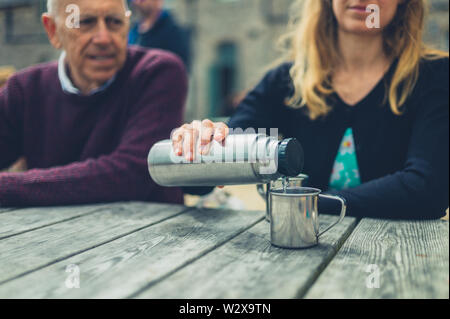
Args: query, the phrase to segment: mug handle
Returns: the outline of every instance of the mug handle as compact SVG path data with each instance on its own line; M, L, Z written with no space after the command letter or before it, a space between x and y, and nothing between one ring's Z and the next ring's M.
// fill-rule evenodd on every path
M258 194L262 197L266 204L266 221L269 221L270 219L269 214L270 207L269 202L270 198L269 193L270 195L270 183L268 183L267 186L267 191L264 190L264 184L259 184L255 187L257 187Z
M258 194L265 200L266 200L269 189L268 189L267 193L264 189L264 184L259 184L255 187L257 187Z
M259 195L264 199L266 199L266 191L264 189L264 184L260 184L256 185L256 190L257 190Z
M336 196L327 195L319 194L319 197L335 200L339 201L341 204L341 211L339 220L327 228L323 231L318 234L318 237L322 236L325 233L335 226L343 220L345 216L347 208L346 201L342 197Z

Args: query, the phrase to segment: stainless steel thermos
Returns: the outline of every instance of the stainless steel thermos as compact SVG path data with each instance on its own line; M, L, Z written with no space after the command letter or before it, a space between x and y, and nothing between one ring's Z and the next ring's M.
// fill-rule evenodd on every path
M161 141L153 146L148 155L148 164L150 175L158 185L167 187L184 186L207 186L257 184L265 184L284 176L289 177L297 176L302 172L304 161L304 154L300 143L295 139L287 139L280 141L275 137L262 134L237 134L228 136L223 144L212 140L209 155L201 155L197 152L198 148L196 146L196 155L193 162L188 161L183 157L175 156L171 140Z

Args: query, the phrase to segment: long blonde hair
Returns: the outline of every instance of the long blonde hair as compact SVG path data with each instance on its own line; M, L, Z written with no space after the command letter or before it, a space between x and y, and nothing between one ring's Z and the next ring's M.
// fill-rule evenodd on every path
M337 46L337 21L332 10L332 0L296 0L292 8L293 13L289 25L290 31L280 39L286 48L284 60L293 62L290 74L294 88L294 93L285 103L293 108L308 107L310 119L315 119L328 113L330 109L326 102L326 98L334 92L331 82L331 76L335 67L339 62ZM386 98L389 102L392 112L397 115L403 114L402 107L416 85L419 73L419 65L421 58L434 59L449 55L447 53L431 49L424 44L422 39L427 11L427 0L407 0L399 6L396 15L390 25L384 29L384 48L386 55L397 60L397 65L386 93Z

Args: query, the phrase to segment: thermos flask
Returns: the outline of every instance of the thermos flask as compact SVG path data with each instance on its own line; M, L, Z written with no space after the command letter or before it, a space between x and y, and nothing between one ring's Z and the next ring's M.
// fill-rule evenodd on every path
M299 142L293 138L280 141L275 137L262 134L237 134L228 136L223 143L212 141L209 155L200 155L198 151L198 144L195 148L195 159L191 162L187 161L184 157L176 156L173 149L172 141L168 140L162 141L154 145L148 154L148 166L151 177L158 185L166 187L180 187L233 185L256 184L265 184L284 176L289 177L297 176L302 172L304 161L304 155L303 150Z

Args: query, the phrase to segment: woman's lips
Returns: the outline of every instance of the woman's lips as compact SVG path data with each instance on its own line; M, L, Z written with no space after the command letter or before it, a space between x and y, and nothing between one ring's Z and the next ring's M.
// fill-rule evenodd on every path
M356 12L362 13L366 13L366 7L364 6L352 6L354 7L350 7L349 9Z

